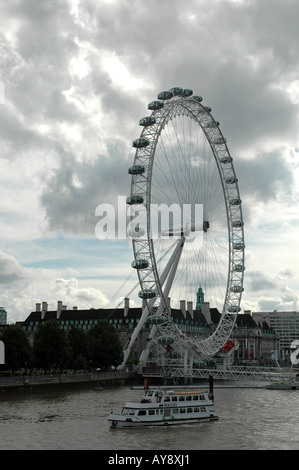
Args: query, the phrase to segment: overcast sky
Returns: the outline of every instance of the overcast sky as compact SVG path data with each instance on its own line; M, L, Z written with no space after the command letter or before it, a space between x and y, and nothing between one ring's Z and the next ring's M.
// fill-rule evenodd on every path
M55 308L58 299L71 308L103 307L127 293L137 281L136 276L125 282L131 272L132 250L127 241L99 241L95 235L97 204L115 202L118 195L128 195L130 186L127 169L132 163L134 154L130 143L140 135L139 118L148 115L147 105L159 92L175 86L192 89L204 98L204 104L209 105L227 140L238 176L245 221L246 255L245 289L242 304L242 310L299 310L298 202L299 108L299 2L295 0L111 0L0 0L1 81L0 86L0 305L7 309L9 323L24 320L35 307L36 302L48 301L49 308Z

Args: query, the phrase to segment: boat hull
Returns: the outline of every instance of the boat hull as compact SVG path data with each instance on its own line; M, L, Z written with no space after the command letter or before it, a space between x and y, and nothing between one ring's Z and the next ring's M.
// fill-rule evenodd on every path
M267 389L278 390L295 390L299 388L298 386L292 384L276 383L272 383L268 385L267 384L265 388Z
M213 412L208 413L208 414L198 417L183 418L179 419L171 418L165 418L161 420L140 420L136 417L128 418L124 419L123 415L117 415L111 414L108 418L111 428L137 427L152 426L165 426L174 425L189 424L205 422L216 421L220 418Z

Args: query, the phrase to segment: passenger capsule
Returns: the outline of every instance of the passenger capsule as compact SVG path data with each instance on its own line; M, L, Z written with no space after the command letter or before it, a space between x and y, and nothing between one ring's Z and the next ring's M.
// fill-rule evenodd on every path
M240 205L242 201L240 200L242 199L236 198L232 199L229 201L229 202L231 206L233 206Z
M228 156L223 156L225 157L220 158L220 162L223 164L227 164L232 162L233 158L232 160L232 157Z
M243 221L239 220L234 221L232 222L232 226L235 228L239 228L243 226L244 225Z
M192 96L193 92L193 90L189 89L184 89L183 92L183 96L186 97Z
M199 102L202 102L203 98L200 96L194 95L193 98L194 99Z
M161 315L150 315L148 318L149 323L157 325L157 324L161 324L165 322L165 318Z
M244 288L240 286L232 286L230 289L231 292L236 293L240 293L244 291Z
M158 110L164 107L164 103L161 101L153 101L148 104L148 109L151 110Z
M212 143L215 144L223 144L227 142L227 139L223 137L219 137L212 139Z
M158 343L162 345L169 345L174 343L174 338L171 336L166 335L158 337Z
M138 296L143 299L151 299L155 297L156 296L156 292L154 290L148 289L144 289L138 293Z
M208 122L208 123L203 126L207 128L211 128L218 127L220 125L219 121L212 121Z
M241 272L245 270L245 267L241 264L237 264L239 265L234 265L233 267L233 271L237 272Z
M148 139L144 138L139 138L135 140L134 140L132 144L133 147L138 148L142 148L147 146L151 143L150 142Z
M139 165L137 164L132 166L128 169L128 173L132 175L136 175L141 174L145 172L145 167L143 165Z
M150 126L154 124L155 124L156 120L153 116L147 116L149 117L145 117L139 120L139 125L144 126Z
M140 195L132 195L128 197L127 196L126 203L129 205L138 204L142 204L144 200L142 196Z
M245 246L242 242L235 242L237 243L233 243L233 248L236 250L242 250L246 247Z
M132 261L131 266L132 267L136 269L146 269L149 265L149 264L148 260L144 259L139 259Z
M183 88L179 87L175 87L173 88L172 88L168 91L170 92L175 96L182 95L184 91Z
M234 177L230 177L225 179L226 184L232 184L237 183L238 179Z
M173 97L173 93L170 91L164 91L159 93L157 98L159 99L157 100L167 100L172 98Z

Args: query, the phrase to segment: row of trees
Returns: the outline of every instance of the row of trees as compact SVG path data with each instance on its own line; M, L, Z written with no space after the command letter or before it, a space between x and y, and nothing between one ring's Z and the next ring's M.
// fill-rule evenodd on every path
M5 346L5 366L0 366L2 370L7 369L26 369L39 368L47 370L54 369L74 369L107 368L118 365L122 362L123 352L118 336L114 328L105 321L101 321L90 330L86 330L74 328L67 330L62 329L56 320L49 320L40 325L34 336L33 346L31 345L25 332L19 325L9 325L0 332L0 340L2 340Z

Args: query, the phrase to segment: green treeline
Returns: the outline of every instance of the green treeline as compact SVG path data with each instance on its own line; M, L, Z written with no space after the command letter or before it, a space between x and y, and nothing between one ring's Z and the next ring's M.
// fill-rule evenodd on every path
M0 340L2 340L5 346L5 365L0 365L0 370L12 369L12 370L37 368L46 370L57 369L72 369L76 370L100 368L103 369L118 365L122 362L123 352L118 336L114 328L105 321L101 321L91 329L87 330L79 329L74 327L69 330L62 329L56 320L49 320L40 325L34 336L33 346L31 345L25 332L19 325L9 325L0 331Z

